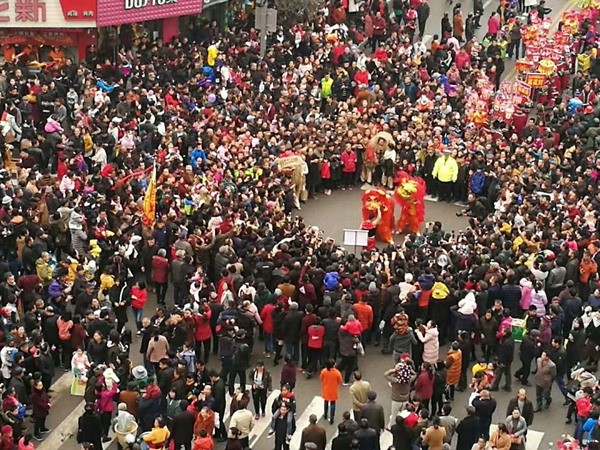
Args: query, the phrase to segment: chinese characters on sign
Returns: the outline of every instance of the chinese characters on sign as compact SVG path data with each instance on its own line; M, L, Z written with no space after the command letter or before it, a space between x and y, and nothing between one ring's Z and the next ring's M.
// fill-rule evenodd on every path
M137 9L141 9L149 5L154 6L161 6L171 4L176 4L178 0L125 0L125 10Z
M39 0L14 0L14 10L10 11L10 3L6 0L0 0L0 23L10 22L12 16L16 22L46 22L46 2Z
M532 87L528 84L521 81L520 81L516 83L516 92L528 98L531 96Z
M46 3L38 0L15 0L15 20L18 22L40 22L38 21L46 22Z
M544 87L546 79L546 75L539 73L528 73L525 78L525 83L531 87L532 88L539 88Z

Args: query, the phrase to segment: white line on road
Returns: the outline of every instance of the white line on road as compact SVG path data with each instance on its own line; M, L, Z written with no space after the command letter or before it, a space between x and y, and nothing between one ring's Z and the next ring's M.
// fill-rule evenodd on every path
M544 432L537 431L529 429L527 432L526 450L537 450L542 442L543 438L545 434ZM497 425L490 425L490 435L497 429Z
M254 448L254 445L265 431L269 428L271 420L273 415L271 411L274 400L280 395L280 390L274 390L267 399L266 410L266 416L261 418L255 422L255 425L250 434L250 448Z
M81 401L74 409L56 428L54 428L50 434L46 436L42 443L36 446L36 450L54 450L60 448L66 440L67 440L76 433L78 424L79 417L83 414L84 410L85 401Z
M290 443L290 449L299 449L301 441L302 430L309 425L309 419L310 415L315 414L318 418L322 416L324 412L324 402L322 396L315 396L299 418L296 419L296 431L293 436Z

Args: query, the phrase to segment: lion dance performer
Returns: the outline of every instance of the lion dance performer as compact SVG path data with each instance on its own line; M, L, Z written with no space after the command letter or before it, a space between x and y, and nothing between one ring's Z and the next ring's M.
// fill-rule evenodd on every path
M400 232L407 230L412 233L419 233L420 225L423 223L425 214L424 199L426 191L425 181L422 178L409 175L407 172L399 171L395 180L397 187L394 193L395 199L402 209L400 217L397 223L397 230Z
M387 243L393 243L392 232L394 225L394 202L391 196L383 189L368 189L363 193L362 200L362 220L361 229L369 231L369 239L366 249L370 251L375 248L375 236L377 236L383 241Z

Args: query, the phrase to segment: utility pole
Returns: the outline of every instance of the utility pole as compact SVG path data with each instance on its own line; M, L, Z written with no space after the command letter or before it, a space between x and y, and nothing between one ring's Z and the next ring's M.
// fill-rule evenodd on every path
M266 52L268 32L276 32L277 22L277 10L274 8L269 8L269 0L257 0L255 4L256 5L255 12L255 28L260 30L260 57L264 59Z

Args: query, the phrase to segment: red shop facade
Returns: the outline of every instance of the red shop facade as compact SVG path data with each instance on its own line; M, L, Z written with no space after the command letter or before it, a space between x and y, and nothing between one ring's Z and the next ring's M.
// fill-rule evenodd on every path
M37 47L46 46L51 47L58 46L66 50L67 55L79 59L84 58L88 46L96 43L96 0L0 0L0 43L4 46L15 45L20 47L30 45Z

